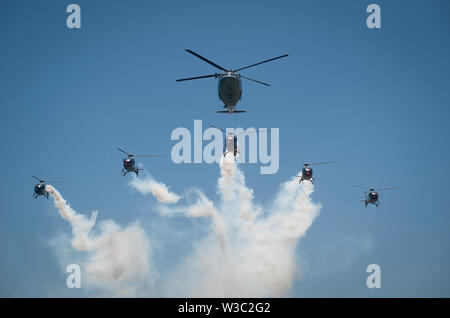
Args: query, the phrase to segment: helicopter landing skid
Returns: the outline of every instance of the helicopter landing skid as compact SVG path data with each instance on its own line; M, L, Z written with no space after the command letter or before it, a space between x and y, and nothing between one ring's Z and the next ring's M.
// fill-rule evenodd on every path
M228 110L219 110L215 112L220 113L227 113L231 115L234 113L244 113L247 111L245 110L232 110L231 112ZM226 108L226 106L223 107Z
M304 181L308 181L312 183L310 184L314 184L314 179L313 178L311 179L304 179L302 178L299 182L299 184L303 182Z

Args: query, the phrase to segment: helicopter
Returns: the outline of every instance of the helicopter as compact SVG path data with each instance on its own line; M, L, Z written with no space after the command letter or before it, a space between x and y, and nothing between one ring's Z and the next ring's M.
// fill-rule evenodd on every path
M49 193L46 189L46 183L50 182L53 183L67 183L63 181L47 181L40 179L35 176L31 176L34 178L39 181L39 183L35 185L34 189L33 198L36 199L40 196L45 196L48 200L49 198Z
M226 130L210 125L210 127L221 130L222 132L227 133L227 137L225 139L223 150L223 156L225 157L227 153L233 152L235 158L238 155L239 151L237 139L237 135L241 134L245 134L247 132L238 133L226 132ZM250 132L252 133L257 133L261 131L262 130L259 130L255 131Z
M116 149L120 151L127 155L127 157L122 159L123 161L123 165L122 172L123 176L130 172L134 172L138 177L140 169L141 170L145 170L143 168L139 168L135 159L135 157L161 157L163 156L147 155L134 155L129 153L119 148Z
M315 182L315 181L313 177L313 171L311 167L309 166L314 165L321 165L335 163L335 161L329 161L325 162L319 162L310 164L308 163L304 163L304 167L302 169L302 173L300 176L296 176L300 178L299 183L299 184L303 182L302 181L306 180L311 182L313 185ZM287 161L282 161L285 162Z
M371 188L367 191L365 193L365 199L360 201L364 202L366 207L367 207L368 204L372 204L378 207L380 203L379 200L379 196L377 191L391 190L400 189L398 188L394 188L390 187L392 188ZM355 185L351 185L354 187L362 189L368 189L366 188L361 186Z
M269 84L247 77L237 73L239 71L288 56L287 54L266 60L247 66L232 70L228 70L221 66L205 58L191 50L186 49L187 52L222 71L224 73L217 73L208 75L186 78L176 80L177 82L197 79L214 77L219 79L218 88L218 93L220 100L225 104L222 106L228 110L218 110L217 113L228 113L230 114L247 112L244 110L235 110L236 106L242 95L242 87L241 78L247 79L266 86L270 86Z

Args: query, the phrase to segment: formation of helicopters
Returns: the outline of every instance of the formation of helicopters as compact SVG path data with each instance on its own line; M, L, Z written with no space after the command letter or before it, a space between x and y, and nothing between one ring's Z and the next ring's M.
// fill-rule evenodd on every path
M235 69L227 69L205 58L192 50L186 49L186 51L207 63L222 71L222 73L216 73L207 75L178 79L177 82L206 78L219 78L218 91L219 99L224 103L223 108L228 110L218 110L217 113L228 113L230 114L247 112L244 110L236 110L236 106L242 95L242 85L241 78L249 80L267 86L271 85L242 75L237 72L282 58L289 56L286 54L243 67ZM139 167L136 158L151 157L164 157L157 155L133 155L122 149L116 149L128 156L122 159L123 162L122 175L125 176L132 171L138 177L140 171L144 169ZM326 161L328 162L305 163L299 176L299 185L306 180L314 184L313 171L312 166L322 165L334 163L336 161ZM360 201L364 202L366 207L370 204L378 207L380 203L378 191L399 189L397 188L370 188L365 193L365 199ZM224 157L228 153L232 153L236 157L239 153L237 141L237 137L235 133L228 133L225 138L223 153ZM50 182L54 183L60 181L46 181L33 176L32 177L39 181L34 188L33 198L37 199L40 195L49 198L49 193L46 188L46 183ZM364 189L368 189L354 184L353 187ZM222 131L226 133L225 130L214 126L210 126Z
M400 188L392 187L390 188L370 188L365 192L365 199L360 201L364 202L366 207L370 204L372 204L377 207L380 205L379 196L378 191L395 190ZM134 172L138 177L139 170L143 170L142 168L138 168L134 157L161 157L159 156L135 156L131 155L120 149L117 149L125 153L129 156L123 159L123 164L122 173L124 176L129 172ZM39 196L43 196L49 199L49 193L46 188L46 183L61 183L61 181L46 181L38 178L34 176L31 177L35 178L38 182L34 188L33 198L37 199ZM302 174L296 177L300 177L299 184L304 181L308 181L314 184L313 171L310 165L320 165L325 164L334 163L334 160L329 162L322 162L310 164L304 164L304 167L302 169ZM224 156L227 153L232 151L236 157L237 152L237 148L233 146L236 136L231 136L233 150L230 151L225 148L224 151ZM362 189L366 189L368 188L356 185L351 186Z

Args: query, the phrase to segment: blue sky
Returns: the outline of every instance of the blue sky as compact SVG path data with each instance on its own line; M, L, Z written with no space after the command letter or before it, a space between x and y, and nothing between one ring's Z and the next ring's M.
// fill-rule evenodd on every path
M180 126L193 130L194 119L202 119L204 126L280 128L280 156L282 160L298 161L299 167L283 164L275 175L259 175L259 165L243 165L247 183L255 191L256 201L266 204L281 183L297 173L302 162L336 160L338 164L317 167L314 200L322 205L322 211L296 249L303 273L288 295L295 297L413 297L450 297L450 245L447 185L449 177L450 54L449 33L450 5L445 1L257 1L134 1L128 4L118 1L76 1L82 9L82 29L70 31L65 25L67 1L7 1L0 3L0 94L1 164L3 171L1 184L0 265L0 296L90 296L90 291L66 289L66 274L49 242L71 231L70 226L58 216L51 200L32 200L32 174L42 178L69 180L70 184L55 185L78 212L87 214L98 209L100 219L111 218L123 226L139 219L151 238L159 242L155 250L157 264L161 267L175 261L176 253L191 248L190 244L170 232L185 230L193 240L198 236L199 222L178 217L166 219L148 211L154 200L140 195L128 187L129 178L120 174L121 162L110 158L121 155L114 149L120 147L135 153L170 155L172 130ZM268 87L243 81L243 97L238 106L249 112L232 116L215 114L222 105L217 96L217 83L213 78L176 84L176 78L215 73L215 68L184 52L187 47L225 67L236 68L286 53L288 58L245 70L241 74L272 84ZM176 193L190 187L202 188L209 197L215 197L218 165L194 164L177 166L167 159L146 159L144 165L156 179L169 185ZM398 191L380 193L380 208L364 208L362 191L352 188L352 184L401 187ZM366 8L371 2L381 5L382 29L371 30L366 27ZM382 289L366 288L366 265L378 263L382 271Z

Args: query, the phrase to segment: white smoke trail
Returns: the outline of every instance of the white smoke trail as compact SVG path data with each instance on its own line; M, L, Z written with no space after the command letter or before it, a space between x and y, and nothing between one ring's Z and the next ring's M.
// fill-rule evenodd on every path
M195 283L187 286L187 291L201 297L231 297L280 296L284 295L291 289L297 270L295 259L295 249L297 241L304 235L318 213L319 207L311 202L312 185L298 185L298 180L293 179L283 184L272 206L267 210L265 215L261 217L262 209L253 205L253 191L246 187L244 176L237 166L229 163L231 160L227 156L221 164L221 171L222 175L218 182L219 192L222 196L220 214L226 221L228 232L227 256L220 258L211 257L214 252L214 246L205 242L204 250L198 252L190 261L193 266L189 272Z
M160 183L154 180L152 177L148 176L145 179L134 177L130 183L130 185L141 193L144 194L152 193L153 196L161 203L177 203L181 198L181 196L169 191L168 187L164 183Z
M88 273L89 280L92 284L116 295L134 295L142 288L146 287L147 295L153 294L174 297L274 297L287 295L300 271L295 252L299 241L306 233L319 213L320 205L313 203L311 197L313 186L307 183L298 184L298 179L294 178L282 184L275 196L272 203L263 207L255 204L253 190L246 186L244 174L234 162L234 157L231 152L221 160L217 190L220 200L215 203L199 190L186 191L185 198L188 202L185 206L176 205L182 197L169 191L168 187L149 178L142 180L134 178L130 185L143 194L151 193L162 205L157 208L162 215L181 214L190 218L207 218L211 220L212 229L204 239L194 245L194 251L160 278L159 286L163 288L154 294L154 270L152 265L150 244L145 233L137 223L124 229L112 221L105 221L101 224L99 234L92 234L98 212L93 212L90 219L76 213L52 186L46 187L54 199L60 215L72 224L73 234L72 245L77 250L87 252L88 257L83 267ZM140 282L147 282L144 287Z
M98 212L93 212L90 219L74 211L58 191L52 185L47 185L46 190L51 194L60 215L71 224L73 233L72 246L79 251L87 252L87 257L83 262L83 282L87 281L88 285L97 287L114 296L135 296L140 288L147 289L152 286L154 273L151 261L151 250L149 241L143 229L136 223L125 228L121 227L111 220L104 221L100 225L99 235L92 234Z
M226 251L226 239L227 241L226 232L226 225L225 223L214 206L213 202L208 199L201 191L197 190L190 191L198 197L195 203L187 206L179 207L174 207L168 208L163 206L158 209L161 214L166 215L171 215L175 213L180 213L184 214L189 217L198 218L202 217L205 218L211 218L213 222L214 226L214 230L219 242L222 253Z
M296 275L299 271L295 257L295 249L300 238L304 236L321 209L319 205L312 203L310 196L314 190L311 184L298 184L298 179L293 178L282 184L271 206L265 209L254 204L254 193L245 184L245 178L234 162L234 154L227 154L220 164L221 176L218 181L218 193L221 199L217 208L202 192L196 190L199 199L192 205L180 208L174 207L159 208L162 214L183 213L188 217L211 217L215 231L198 244L195 251L170 276L166 285L165 295L187 297L256 297L283 296L290 291ZM217 244L217 237L220 243L220 253Z

